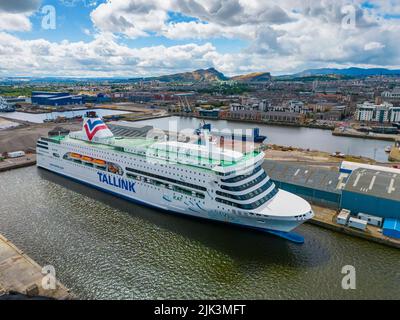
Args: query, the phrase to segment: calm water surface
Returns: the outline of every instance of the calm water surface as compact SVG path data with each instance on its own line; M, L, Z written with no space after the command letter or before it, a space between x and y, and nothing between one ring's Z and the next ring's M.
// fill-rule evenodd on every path
M260 133L267 136L267 143L304 148L329 152L334 152L339 151L346 154L358 156L363 156L380 161L388 161L388 155L383 149L392 143L388 141L333 136L330 130L325 130L312 128L275 126L253 123L244 123L221 120L206 120L211 124L213 129L241 129L243 130L255 127L260 127ZM139 125L152 125L156 128L173 131L191 128L198 128L199 124L203 121L202 119L179 117L169 117L135 122Z
M41 265L54 264L59 279L79 297L103 299L190 298L320 299L391 298L400 299L400 250L390 248L325 230L309 225L304 225L297 229L306 239L305 245L296 245L270 235L163 213L135 205L33 167L4 172L0 176L0 231ZM349 264L355 266L357 271L357 289L348 291L341 289L342 267Z

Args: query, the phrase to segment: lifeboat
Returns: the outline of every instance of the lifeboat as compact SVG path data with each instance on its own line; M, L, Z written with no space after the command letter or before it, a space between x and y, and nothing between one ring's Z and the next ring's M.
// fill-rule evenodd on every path
M90 157L86 156L82 156L81 159L82 161L88 163L90 163L94 160Z
M82 156L80 154L74 153L70 153L70 157L74 159L81 160Z
M95 164L97 166L105 167L106 165L106 161L98 159L93 159L93 164Z

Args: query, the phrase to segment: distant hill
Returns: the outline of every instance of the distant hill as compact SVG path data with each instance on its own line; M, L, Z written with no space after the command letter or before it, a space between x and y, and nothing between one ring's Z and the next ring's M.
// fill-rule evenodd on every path
M214 68L207 69L201 69L190 72L178 73L169 75L165 75L157 77L141 78L135 78L129 80L136 81L149 81L154 80L164 82L204 82L223 81L228 79L224 74L218 71Z
M400 70L392 70L384 68L363 68L352 67L344 69L330 68L310 69L302 71L302 72L286 76L281 77L290 77L288 78L297 77L306 77L315 76L332 75L336 75L354 77L362 77L384 75L400 75Z
M132 81L150 81L154 80L162 82L205 82L224 81L231 80L241 82L248 82L267 81L271 80L271 76L269 72L258 72L242 75L235 76L230 78L225 76L225 75L214 68L210 68L206 69L201 69L190 72L179 73L161 76L157 77L137 78L129 79Z
M242 82L256 82L260 81L261 82L270 81L271 79L271 74L268 72L256 72L254 73L253 73L242 75L235 76L230 78L230 80L232 80Z

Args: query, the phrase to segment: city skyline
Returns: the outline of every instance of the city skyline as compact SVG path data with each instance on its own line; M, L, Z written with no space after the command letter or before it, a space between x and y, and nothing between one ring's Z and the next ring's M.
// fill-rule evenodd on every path
M392 69L400 69L400 46L396 40L399 33L400 5L394 1L377 2L357 1L338 1L334 4L324 0L303 2L295 0L275 1L265 1L217 0L213 1L191 0L152 0L106 1L84 0L35 0L10 2L2 0L0 4L0 77L15 76L125 77L154 76L213 67L229 76L259 71L270 72L275 75L294 73L310 68L331 67L335 68L358 67L382 67Z

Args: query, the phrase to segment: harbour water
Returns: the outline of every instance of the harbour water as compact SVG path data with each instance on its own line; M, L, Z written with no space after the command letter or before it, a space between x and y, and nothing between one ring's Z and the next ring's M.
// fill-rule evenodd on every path
M86 110L78 110L61 112L41 113L36 114L21 112L17 112L1 113L1 116L5 118L17 120L26 121L34 123L42 123L46 120L54 120L58 117L63 117L70 118L78 116L82 116L88 111L94 111L101 116L117 115L129 113L130 112L116 110L106 109L88 109Z
M217 129L222 130L227 128L232 129L240 129L244 130L256 127L260 127L260 134L267 136L267 143L282 145L329 152L333 153L338 151L349 155L362 156L384 162L388 161L388 155L384 152L385 147L391 144L391 142L378 140L333 136L330 130L317 129L313 128L273 126L255 123L250 123L232 122L224 120L206 120L211 124L213 129ZM135 123L139 125L150 125L163 130L175 130L193 129L198 128L199 124L203 121L202 119L179 117L171 117L167 118L163 118L140 121Z
M54 265L58 279L80 298L117 299L175 298L324 299L391 298L397 300L400 296L400 251L363 240L325 230L311 225L304 225L296 230L306 238L305 245L297 245L263 233L168 214L138 206L32 166L3 173L0 180L0 231L41 265ZM340 272L345 264L356 267L356 290L343 290L340 284L344 275Z

